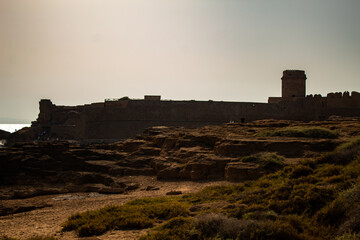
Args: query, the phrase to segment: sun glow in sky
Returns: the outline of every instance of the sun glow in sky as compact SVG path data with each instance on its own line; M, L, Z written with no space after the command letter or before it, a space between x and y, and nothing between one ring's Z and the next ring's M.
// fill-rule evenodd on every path
M0 0L0 122L19 119L29 122L36 119L38 112L38 101L42 98L48 98L58 105L74 105L101 102L106 98L120 98L124 96L139 98L151 94L162 95L162 99L189 100L209 100L265 102L269 96L281 96L281 72L286 69L299 69L307 71L307 94L343 91L360 91L359 67L360 63L360 0L354 0L200 0L4 0Z

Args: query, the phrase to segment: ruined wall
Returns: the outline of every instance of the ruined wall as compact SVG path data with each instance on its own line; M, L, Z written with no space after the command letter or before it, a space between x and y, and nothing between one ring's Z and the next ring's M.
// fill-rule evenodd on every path
M85 125L85 138L96 138L100 136L103 138L114 138L118 136L125 138L132 136L137 133L140 133L148 127L159 125L168 126L201 127L200 126L228 123L230 120L237 121L251 121L257 119L258 112L263 112L265 117L268 111L267 104L251 103L235 103L215 102L185 101L154 101L130 100L126 108L120 108L107 105L99 111L89 108L85 109L83 113Z
M354 116L360 116L360 107L354 108L328 107L327 99L320 96L309 96L305 98L285 99L277 103L249 103L227 102L201 101L161 101L127 100L109 101L87 105L71 107L57 106L48 101L40 101L40 110L46 112L40 112L38 120L33 124L42 126L42 131L52 138L79 139L122 139L130 137L143 132L147 128L153 126L173 126L196 127L226 123L230 121L241 122L247 122L262 119L283 119L309 121L312 120L322 120L327 118L332 115ZM331 101L331 106L335 105Z
M146 128L154 126L173 126L196 127L226 123L231 121L238 122L247 122L262 119L282 119L306 121L317 120L324 120L333 115L344 116L360 116L360 93L356 92L334 93L328 94L326 98L319 95L305 96L305 86L306 76L304 71L298 70L285 70L282 76L282 97L269 98L268 103L227 102L203 101L161 101L161 96L147 95L144 100L132 100L127 97L119 99L108 99L104 102L72 107L55 105L49 100L40 100L40 112L37 120L32 125L40 138L91 139L124 139L143 132Z

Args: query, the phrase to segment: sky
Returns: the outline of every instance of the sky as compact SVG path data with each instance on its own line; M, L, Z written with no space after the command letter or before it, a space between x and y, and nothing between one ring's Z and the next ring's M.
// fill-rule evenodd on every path
M0 0L0 123L19 122L29 123L37 118L39 99L51 99L55 105L80 105L103 101L108 98L120 98L124 96L140 100L145 95L161 95L162 99L267 102L268 96L281 97L281 77L284 69L305 69L307 77L307 94L326 94L330 92L349 91L360 91L360 0L354 0L146 0Z

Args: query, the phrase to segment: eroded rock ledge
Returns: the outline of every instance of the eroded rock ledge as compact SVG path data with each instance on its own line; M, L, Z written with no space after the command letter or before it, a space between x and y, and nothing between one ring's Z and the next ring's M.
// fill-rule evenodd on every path
M195 129L187 129L179 127L153 127L146 130L142 135L123 141L107 144L81 145L75 142L32 142L18 143L11 147L0 149L0 176L1 198L5 199L16 198L25 198L37 195L77 192L97 192L107 194L119 194L138 187L135 183L122 181L122 176L145 175L156 175L159 180L183 179L196 181L201 180L224 179L231 181L239 181L257 178L267 173L255 163L238 161L240 157L247 156L261 152L275 152L285 157L285 164L293 164L302 159L314 157L324 152L333 150L336 146L352 136L359 133L360 125L358 120L347 119L339 121L311 122L307 123L290 121L265 120L244 124L227 124L219 126L211 126ZM324 139L285 137L259 137L259 133L266 131L293 126L307 127L312 126L319 126L336 131L340 136L336 139Z

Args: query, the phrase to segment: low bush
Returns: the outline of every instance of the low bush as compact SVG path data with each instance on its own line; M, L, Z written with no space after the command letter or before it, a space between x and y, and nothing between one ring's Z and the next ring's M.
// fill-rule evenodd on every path
M238 184L240 185L217 186L213 186L207 187L200 191L196 193L188 194L183 195L181 201L182 202L187 202L193 204L198 204L217 201L223 201L236 202L245 188L242 184Z
M63 225L63 231L70 231L75 230L81 238L82 237L100 235L111 229L141 229L151 227L156 219L162 219L167 220L179 216L185 216L189 213L187 207L177 201L169 202L169 199L165 200L162 198L156 198L152 199L147 199L135 200L121 206L110 206L94 211L89 211L71 216Z
M191 239L191 236L195 236L197 232L192 232L190 231L192 227L192 218L186 217L177 217L172 219L166 223L152 230L152 231L145 235L140 237L140 240L180 240Z
M315 127L289 127L287 128L280 129L269 131L263 132L258 134L258 136L263 136L276 137L274 136L283 137L293 137L314 138L326 138L333 139L338 137L338 133L335 132L325 128Z
M291 240L303 239L297 232L295 228L286 222L278 221L246 221L242 224L240 232L239 230L236 240L241 240L245 239L250 240L274 240L293 239Z
M347 212L345 217L345 221L341 224L339 228L339 232L343 233L349 231L357 233L360 233L360 206L358 205L359 206L354 206L354 209L352 209Z
M240 158L240 161L245 162L250 162L257 163L259 167L267 171L272 172L276 171L283 168L285 166L284 161L284 157L281 156L276 153L270 152L262 152L264 153L260 153L249 156L247 156Z
M244 221L239 220L235 218L230 218L224 215L220 214L212 213L201 215L196 218L194 222L194 227L197 231L201 239L213 238L217 236L223 239L235 239L240 231Z
M343 168L340 166L332 164L325 164L323 165L318 167L316 171L315 172L316 176L321 177L331 177L336 175L340 175Z
M304 176L308 176L308 175L313 173L313 169L308 166L300 164L301 165L294 166L292 169L291 173L289 175L290 178L298 178Z
M334 237L334 240L360 240L360 234L353 233L349 232L343 234L339 236L338 235L335 239Z
M334 151L327 154L326 154L318 159L318 163L328 163L332 164L345 165L351 162L356 159L359 155L360 151L360 137L357 137L348 142L337 147Z
M360 184L356 184L356 185L349 189L339 194L337 198L329 204L320 210L315 216L316 220L320 223L324 225L338 226L344 222L344 221L349 220L354 216L352 215L357 215L357 212L352 212L353 209L357 209L358 205L360 201ZM346 215L348 212L348 216Z
M360 176L360 153L355 160L351 162L342 169L342 171L343 175L344 175L351 179L358 178L356 177Z

